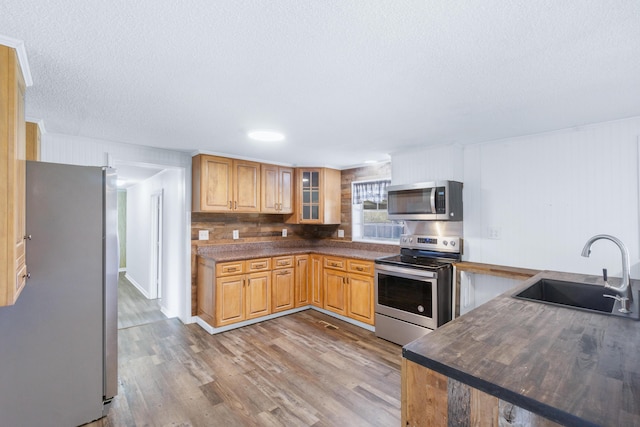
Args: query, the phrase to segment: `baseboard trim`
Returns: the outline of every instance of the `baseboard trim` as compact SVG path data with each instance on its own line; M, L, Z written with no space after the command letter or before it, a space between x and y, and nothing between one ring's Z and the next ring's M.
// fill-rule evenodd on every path
M145 298L150 299L149 293L134 279L127 273L125 273L125 276L128 281L142 294Z
M258 318L232 324L217 328L214 327L198 316L194 317L196 323L206 331L212 335L224 332L246 326L287 315L310 309L315 310L327 315L357 326L375 333L375 327L371 325L343 316L321 308L311 305L301 307L277 313L272 314Z

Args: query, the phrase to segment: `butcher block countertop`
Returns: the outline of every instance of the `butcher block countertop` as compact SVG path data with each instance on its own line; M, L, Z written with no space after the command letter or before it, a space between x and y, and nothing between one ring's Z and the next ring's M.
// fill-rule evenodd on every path
M402 353L405 358L468 385L564 425L583 426L640 426L640 321L631 320L512 298L512 294L544 277L562 280L602 283L599 277L545 271L437 330L405 346ZM639 281L633 281L634 297L638 297Z
M198 256L220 262L234 261L279 256L304 254L313 253L372 261L376 258L398 254L399 250L398 246L391 245L360 243L328 240L308 241L302 241L284 242L280 244L272 242L266 243L249 243L234 245L223 245L199 246L197 252Z

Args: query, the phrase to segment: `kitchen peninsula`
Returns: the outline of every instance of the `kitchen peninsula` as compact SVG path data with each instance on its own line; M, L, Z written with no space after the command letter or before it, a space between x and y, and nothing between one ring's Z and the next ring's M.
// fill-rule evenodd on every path
M402 426L434 425L438 426L457 421L482 425L498 425L498 419L519 425L620 426L640 425L640 322L512 298L515 289L501 295L430 334L405 346L403 350L402 385ZM562 273L542 272L545 276L565 280L599 283L600 277ZM522 290L537 279L538 275L518 287ZM636 291L640 282L633 281Z

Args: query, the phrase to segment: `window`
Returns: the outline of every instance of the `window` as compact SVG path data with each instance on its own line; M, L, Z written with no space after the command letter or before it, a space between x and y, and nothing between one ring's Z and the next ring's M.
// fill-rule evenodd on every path
M367 241L397 243L404 229L404 224L400 221L390 221L387 217L387 187L391 184L389 179L372 181L360 182L352 182L352 239L355 241Z

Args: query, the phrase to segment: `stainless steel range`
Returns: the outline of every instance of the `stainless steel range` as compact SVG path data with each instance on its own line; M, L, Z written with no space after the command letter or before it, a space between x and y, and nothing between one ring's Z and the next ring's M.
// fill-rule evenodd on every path
M379 337L398 344L404 345L428 333L452 319L452 289L453 263L460 260L462 249L462 238L455 236L423 235L402 235L400 240L401 254L375 259L375 280L376 284L375 295L375 333Z

